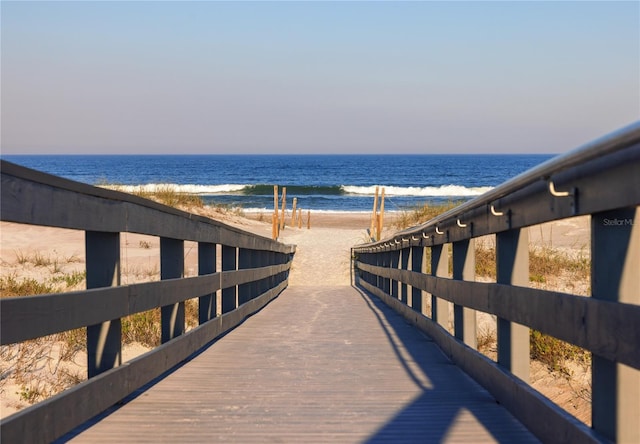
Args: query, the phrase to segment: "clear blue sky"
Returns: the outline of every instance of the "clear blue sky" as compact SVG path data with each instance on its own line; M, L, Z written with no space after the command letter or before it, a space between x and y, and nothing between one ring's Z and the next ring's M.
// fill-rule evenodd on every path
M1 2L1 119L2 154L31 153L427 153L564 152L640 118L640 2L67 2Z

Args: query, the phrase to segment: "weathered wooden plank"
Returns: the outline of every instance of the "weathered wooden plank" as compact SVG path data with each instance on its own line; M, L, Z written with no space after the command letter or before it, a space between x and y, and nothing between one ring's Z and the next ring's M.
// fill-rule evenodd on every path
M172 340L149 352L118 367L101 374L49 399L1 420L0 425L0 435L4 442L48 443L58 438L80 424L103 411L182 361L225 332L239 325L244 319L262 308L281 293L287 283L282 284L226 315L215 318L187 333Z
M0 338L2 345L18 342L119 318L158 307L173 304L214 292L222 287L221 272L212 274L182 279L174 279L115 287L111 287L59 294L41 295L25 297L0 299ZM234 282L245 283L289 270L290 263L228 273L240 273L239 279L227 275L225 283L235 286Z
M221 273L221 288L227 288L233 286L249 283L255 281L290 270L291 263L289 263L249 269L244 269L232 271L225 271Z
M640 343L640 306L633 304L616 303L551 291L491 283L470 282L447 279L438 279L432 276L404 270L391 270L358 262L357 267L371 273L387 276L397 273L398 279L405 279L408 284L465 307L492 314L529 327L589 350L608 359L626 364L635 368L640 368L640 356L636 345Z
M453 366L432 342L383 305L351 287L299 287L287 289L277 300L173 373L90 428L79 433L72 442L130 441L143 442L392 442L439 442L447 440L466 442L538 442L482 388Z
M108 287L67 293L0 299L0 333L2 344L18 342L114 319L193 298L215 291L220 288L220 273L196 277L152 282L116 287Z

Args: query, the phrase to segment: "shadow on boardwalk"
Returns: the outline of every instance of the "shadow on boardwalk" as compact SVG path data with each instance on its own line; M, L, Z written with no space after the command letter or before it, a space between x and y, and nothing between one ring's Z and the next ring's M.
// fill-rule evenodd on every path
M422 394L410 404L406 406L366 441L370 443L385 442L440 442L449 441L484 442L493 441L509 443L514 442L539 442L516 420L501 407L490 395L450 361L427 336L418 331L376 297L371 295L358 287L354 287L376 317L380 326L385 333L400 364L408 376L422 390ZM480 430L473 430L467 426L477 421ZM423 380L424 376L430 380L426 385ZM425 340L430 344L425 348ZM415 371L423 372L423 377Z
M301 442L367 442L371 443L388 442L538 442L483 389L450 362L434 343L376 298L354 287L298 287L292 286L261 311L137 396L69 438L75 442Z

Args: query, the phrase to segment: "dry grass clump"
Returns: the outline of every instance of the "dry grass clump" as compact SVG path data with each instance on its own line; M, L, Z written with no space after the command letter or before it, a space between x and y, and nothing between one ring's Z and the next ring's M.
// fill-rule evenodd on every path
M29 295L46 294L58 292L55 286L54 286L49 283L43 283L31 278L18 279L15 275L10 275L8 276L0 277L0 298L5 298Z
M571 376L571 371L567 363L572 361L590 365L591 361L591 353L586 350L535 330L530 330L530 357L546 365L550 371L560 373L566 376Z
M545 284L553 278L566 275L568 280L577 281L588 281L590 277L591 260L582 253L574 257L563 251L547 246L540 248L534 247L529 249L529 259L530 282ZM487 246L479 243L476 247L476 275L494 280L496 279L496 251L494 246Z
M121 324L123 345L135 343L139 343L147 347L152 348L159 346L161 338L161 310L158 308L147 311L138 313L122 318ZM198 302L195 298L185 301L185 331L198 326Z
M197 195L178 191L175 186L169 185L160 185L155 187L154 191L147 191L142 185L132 189L127 189L124 185L107 183L105 182L97 185L97 186L130 194L157 202L169 206L179 208L200 208L204 207L204 201Z
M63 361L72 361L75 353L72 343L61 342L60 337L65 334L69 337L79 336L72 331L10 345L0 347L0 357L2 361L0 388L4 389L5 382L11 378L21 401L32 404L54 395L86 379L79 371L75 371L69 367L61 365Z
M200 208L204 207L204 202L201 197L193 194L178 192L173 186L168 185L166 186L158 186L154 192L148 192L141 189L132 193L132 194L161 203L168 206L180 208Z
M430 205L427 203L421 206L415 207L399 213L394 220L393 226L400 230L421 224L461 204L463 202L449 201L449 202L440 204Z
M206 204L200 196L193 194L178 191L175 186L169 185L162 185L158 186L152 191L148 191L142 186L126 191L123 185L103 183L98 186L117 191L124 192L160 203L165 205L205 216L210 216L211 211L219 214L243 217L244 213L242 208L228 205L212 203Z
M581 253L574 257L562 251L549 246L542 246L544 247L530 249L529 255L530 280L534 282L546 283L553 276L560 276L563 272L570 274L572 280L586 281L590 280L591 266L590 258Z
M0 358L2 365L0 369L0 390L4 390L4 385L10 377L18 387L18 393L21 400L31 404L52 396L86 378L78 373L63 367L60 363L73 361L78 352L86 349L86 328L81 328L15 344L0 346ZM85 278L84 273L75 272L68 275L56 276L44 283L31 278L19 279L12 275L0 277L0 297L4 298L57 293L66 290ZM65 283L66 287L61 286Z

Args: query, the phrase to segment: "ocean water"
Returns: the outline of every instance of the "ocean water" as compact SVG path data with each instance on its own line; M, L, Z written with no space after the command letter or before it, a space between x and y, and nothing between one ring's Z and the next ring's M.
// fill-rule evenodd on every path
M447 201L464 201L480 195L507 180L549 159L551 155L110 155L55 155L27 156L12 155L1 158L27 167L92 185L118 184L130 190L142 188L152 189L160 185L170 184L180 191L199 194L206 202L244 208L247 212L273 209L273 185L286 186L288 207L296 196L300 209L318 211L368 212L372 209L375 186L385 187L385 211L401 211L425 204Z

